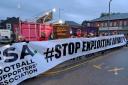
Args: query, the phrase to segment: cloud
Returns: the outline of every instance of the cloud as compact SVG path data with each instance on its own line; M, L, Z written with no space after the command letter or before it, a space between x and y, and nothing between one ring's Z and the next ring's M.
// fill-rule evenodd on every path
M44 13L44 12L53 8L57 8L57 12L53 15L55 16L54 19L58 19L59 17L59 13L58 9L64 9L62 10L61 11L61 18L65 20L72 20L80 23L84 20L90 20L99 17L102 12L108 12L108 4L109 0L7 0L0 0L0 18L7 17L15 16L19 16L23 19L35 18L33 17L38 16L39 16ZM113 0L111 4L111 12L128 12L127 9L128 7L127 3L128 1L126 0ZM19 3L20 1L21 7L19 10L17 7Z

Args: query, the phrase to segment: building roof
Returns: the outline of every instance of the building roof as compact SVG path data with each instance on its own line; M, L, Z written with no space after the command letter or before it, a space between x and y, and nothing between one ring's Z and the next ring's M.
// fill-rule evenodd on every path
M67 24L71 26L81 26L81 25L73 21L65 21L65 24Z
M128 13L114 13L116 14L111 14L110 17L110 20L108 15L95 19L90 21L100 21L113 20L126 19L128 19Z
M5 20L1 20L0 24L1 22L1 24L4 23L4 24L9 23L19 23L19 17L7 17L7 19Z

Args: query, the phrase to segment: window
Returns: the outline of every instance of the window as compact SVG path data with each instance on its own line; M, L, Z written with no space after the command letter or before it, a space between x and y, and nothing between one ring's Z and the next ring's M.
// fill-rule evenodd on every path
M114 22L114 27L118 26L117 25L117 22Z
M112 22L110 22L110 27L112 27Z
M103 25L105 24L101 23L101 27L103 27Z
M103 27L105 27L105 21L103 24Z
M11 24L7 23L6 25L6 29L11 29Z
M123 26L123 22L121 20L119 23L119 26Z
M90 23L87 23L87 26L90 27Z
M105 22L105 27L107 27L107 22Z
M124 21L124 26L127 26L127 21Z

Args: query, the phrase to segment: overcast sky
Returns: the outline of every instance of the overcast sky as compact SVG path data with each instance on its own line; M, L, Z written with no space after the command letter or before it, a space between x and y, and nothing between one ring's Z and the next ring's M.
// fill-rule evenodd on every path
M99 17L102 12L108 12L108 4L109 0L0 0L0 19L8 17L16 16L20 16L23 19L32 19L36 16L40 16L44 12L51 9L56 8L57 10L55 14L54 12L54 20L57 20L59 18L59 14L58 10L59 8L61 9L60 13L63 20L74 21L80 23L84 20L90 20ZM111 11L114 12L120 12L124 13L128 12L128 0L113 0L111 4ZM20 2L21 7L22 8L18 9L18 6Z

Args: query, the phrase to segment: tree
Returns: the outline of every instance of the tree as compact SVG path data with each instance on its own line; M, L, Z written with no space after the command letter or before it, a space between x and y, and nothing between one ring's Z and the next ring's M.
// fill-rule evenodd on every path
M100 17L104 17L109 15L109 13L101 13Z

